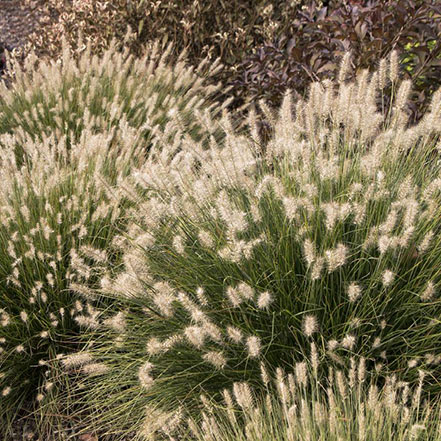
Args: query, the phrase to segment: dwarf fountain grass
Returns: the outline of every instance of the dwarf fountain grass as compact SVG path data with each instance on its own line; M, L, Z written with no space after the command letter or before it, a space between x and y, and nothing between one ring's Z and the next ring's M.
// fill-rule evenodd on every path
M370 360L360 357L352 357L337 367L331 367L321 354L322 366L317 365L315 346L311 344L309 357L286 369L268 367L263 363L259 364L261 377L253 386L247 381L234 382L230 388L223 389L219 400L203 392L197 401L198 413L189 412L184 404L173 411L165 411L152 402L148 403L143 410L144 418L137 433L132 435L132 439L140 440L227 441L245 440L249 441L335 440L357 439L362 440L396 440L409 441L417 439L435 441L441 439L441 430L439 398L434 401L422 396L422 388L427 373L419 369L417 383L412 385L393 374L379 376ZM154 381L151 375L154 365L147 361L139 368L139 379L144 388L149 389ZM316 372L324 367L323 375L319 378Z
M111 47L101 58L91 57L87 51L76 63L66 47L62 62L58 64L43 62L35 69L30 59L27 72L18 71L11 87L2 89L0 103L0 172L2 183L0 198L0 387L3 397L0 401L0 433L9 429L8 425L18 413L44 403L51 396L45 390L52 374L48 363L59 355L78 350L81 328L91 329L99 326L100 312L92 305L97 299L97 291L91 289L107 267L117 265L119 252L111 245L126 223L126 211L133 203L122 190L132 167L139 168L146 157L148 132L158 130L162 123L165 134L170 133L173 124L165 124L170 112L175 110L174 123L190 136L198 137L196 126L188 123L189 108L203 120L202 111L213 112L207 102L212 89L204 87L202 76L184 66L183 58L173 67L166 63L167 53L161 56L154 51L141 60L135 60ZM122 316L117 316L104 322L120 332L124 326ZM104 372L103 364L96 363L89 373L100 374Z
M234 383L232 390L223 391L224 402L220 403L203 398L201 408L201 418L197 420L193 418L186 419L181 413L164 414L160 424L147 414L142 433L145 439L151 439L152 434L156 434L157 439L175 439L205 441L289 441L347 440L356 439L361 441L392 440L409 441L418 439L435 441L441 439L440 407L439 403L431 405L422 402L418 387L412 387L392 376L379 383L373 379L365 377L364 361L362 357L355 368L357 379L350 378L353 373L341 369L334 371L330 369L326 381L318 382L309 363L306 381L298 381L297 374L286 374L281 368L266 386L264 395L252 389L246 382ZM172 432L166 421L174 421L179 417L180 424L174 424Z
M387 116L377 110L378 74L368 76L364 73L352 83L312 84L309 98L294 105L288 93L277 116L273 115L272 137L266 145L260 145L252 113L250 117L250 135L236 132L226 110L220 120L210 124L225 131L221 145L211 136L209 146L177 132L173 142L158 132L149 159L133 173L126 196L138 202L131 212L133 223L125 237L117 239L124 252L124 271L105 278L98 293L115 297L130 311L126 319L126 327L119 337L99 329L92 339L94 356L109 367L99 380L88 382L79 393L86 394L94 425L117 434L138 427L146 404L166 411L181 404L196 410L196 399L202 390L214 397L237 381L257 385L262 360L271 367L296 365L296 378L305 383L305 366L298 363L314 341L317 348L329 347L328 354L334 363L341 363L346 355L357 353L392 371L403 372L406 380L416 380L418 367L428 365L435 374L440 372L440 302L436 294L440 279L441 165L433 151L440 125L439 106L441 91L435 93L431 110L419 125L407 129L406 116L399 102ZM138 371L146 362L151 363L145 388L140 387ZM125 416L129 408L132 416L129 429ZM413 369L408 369L408 360L416 360ZM439 391L439 384L432 380L432 388ZM427 363L426 354L437 354Z
M208 111L215 112L216 108L209 102L209 97L215 94L219 86L206 84L206 78L221 68L218 62L210 64L203 62L196 68L187 66L183 52L174 65L170 63L171 45L163 47L157 42L138 59L129 54L128 49L117 50L114 40L101 57L91 55L90 43L79 58L75 58L70 47L64 41L62 55L58 61L41 61L31 51L22 69L18 62L11 62L15 80L10 85L0 84L0 133L13 133L19 145L27 133L33 139L42 139L43 135L54 136L59 140L64 134L67 144L78 141L84 131L108 133L112 137L112 131L118 128L121 120L125 120L127 125L138 130L137 136L148 148L152 130L158 124L164 128L172 119L175 125L190 128L191 136L197 137L201 128L193 114Z
M0 294L1 324L0 385L9 392L0 400L1 432L8 430L8 423L20 412L31 409L34 401L43 402L48 395L51 370L48 362L61 353L78 351L80 325L92 326L93 322L84 318L83 308L90 317L93 313L92 303L95 299L95 293L88 289L107 265L118 262L110 244L114 236L119 234L124 222L125 198L111 187L123 179L130 164L139 164L140 155L128 136L125 143L121 138L109 152L110 137L103 134L84 133L81 141L67 149L64 138L57 142L52 138L45 138L42 142L29 139L22 147L25 164L18 164L12 148L13 140L4 138L0 153L2 187L0 191Z

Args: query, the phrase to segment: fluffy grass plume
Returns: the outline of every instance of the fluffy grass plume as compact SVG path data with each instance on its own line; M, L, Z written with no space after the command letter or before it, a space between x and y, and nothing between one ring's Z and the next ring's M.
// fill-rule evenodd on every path
M102 279L100 293L116 297L128 311L119 330L102 320L91 349L95 362L104 362L107 371L89 380L85 377L79 390L95 426L118 434L141 427L145 405L153 405L164 411L184 405L193 410L202 391L214 398L238 381L256 385L262 360L269 366L291 366L304 356L312 340L336 362L356 352L378 365L385 363L390 371L403 372L406 380L418 381L417 369L424 365L434 373L431 384L434 390L440 390L435 378L440 369L440 303L438 295L441 257L440 228L440 165L435 144L441 121L441 91L435 93L431 110L416 127L406 128L407 118L404 107L411 86L409 82L396 83L394 56L384 70L370 75L363 71L353 83L345 80L349 63L346 56L338 82L312 83L308 100L293 103L288 93L278 115L273 115L262 102L261 106L272 126L272 139L262 146L253 112L249 117L249 134L238 133L232 128L231 117L225 111L219 123L210 120L206 125L213 133L220 126L225 134L221 145L212 136L209 147L177 132L174 143L159 134L147 162L132 174L129 196L137 204L131 215L134 220L124 240L119 241L124 253L124 271ZM388 115L378 112L379 81L393 83L395 103Z
M158 56L157 48L138 61L110 47L101 58L91 57L87 49L79 61L74 61L67 47L60 63L42 63L37 66L29 58L26 72L17 70L15 82L8 88L0 85L0 173L2 184L0 191L0 434L9 429L9 424L17 415L49 400L55 391L49 362L80 348L79 335L82 329L92 329L98 326L99 313L93 305L97 294L91 290L107 267L118 263L117 252L112 247L112 243L126 223L126 210L132 203L122 191L130 169L142 166L148 150L150 133L160 126L169 134L176 127L197 138L197 130L187 117L190 107L194 113L210 112L208 101L213 87L205 88L202 76L185 67L183 60L172 66L166 63L167 53ZM174 115L174 124L167 124L169 115Z

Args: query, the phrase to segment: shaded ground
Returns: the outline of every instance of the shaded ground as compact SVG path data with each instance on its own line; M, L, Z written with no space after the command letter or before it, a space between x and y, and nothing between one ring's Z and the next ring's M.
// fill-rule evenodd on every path
M41 6L38 5L36 1L14 0L0 0L0 75L5 67L5 49L10 50L20 47L25 43L28 36L39 29L47 16L41 10Z
M23 0L0 0L0 43L11 48L19 47L25 42L27 37L33 32L38 30L40 20L42 19L43 15L37 6L36 2L26 2Z

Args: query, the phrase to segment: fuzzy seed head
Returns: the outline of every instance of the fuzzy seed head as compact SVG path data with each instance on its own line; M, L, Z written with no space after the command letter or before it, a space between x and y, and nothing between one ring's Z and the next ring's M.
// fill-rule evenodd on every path
M255 336L252 336L247 338L246 343L248 354L250 358L255 358L259 357L261 349L261 342L259 338Z
M331 272L335 271L338 268L344 265L346 262L348 254L348 248L342 244L338 244L336 248L331 250L326 250L325 254L328 266L328 271Z
M91 376L102 375L108 372L109 371L109 367L103 363L92 363L84 366L81 369L84 374Z
M328 350L332 352L333 351L337 348L339 344L337 340L334 339L327 342L327 344Z
M166 317L171 317L173 314L173 309L172 305L175 299L174 291L171 288L166 282L159 282L154 285L155 294L154 294L152 299L154 303L159 309L162 314Z
M148 361L147 361L139 368L138 373L138 378L142 387L147 390L151 387L154 381L153 377L150 375L153 368L153 364Z
M295 373L297 384L298 384L304 387L306 386L308 378L307 371L307 366L305 362L297 362L295 366Z
M237 307L243 302L243 298L242 297L238 291L237 288L231 286L227 288L226 293L227 296L233 307Z
M196 294L197 298L201 306L208 306L208 301L205 295L205 293L204 288L200 287L198 289L197 287Z
M378 77L378 85L381 90L385 89L386 84L387 72L387 60L383 58L380 62L379 66Z
M206 231L203 230L199 232L198 237L199 240L204 247L211 249L214 247L214 241L210 233Z
M312 315L306 315L303 320L302 329L303 327L303 332L307 337L311 337L318 330L318 326L316 317Z
M270 382L270 377L264 363L262 361L260 364L260 368L262 381L266 387Z
M316 253L314 245L310 239L306 239L304 242L303 247L304 256L307 263L308 267L312 265L316 257Z
M237 287L237 289L240 295L246 300L252 300L254 296L254 291L252 287L247 284L243 282L241 282Z
M206 361L211 364L217 369L222 369L226 366L227 362L227 361L222 352L216 351L211 351L205 354L204 354L202 358Z
M184 254L185 252L184 240L183 240L182 236L177 235L177 236L174 237L173 242L173 246L178 253L180 254Z
M389 74L389 78L391 82L395 82L398 78L399 67L399 63L398 52L395 50L393 50L390 55Z
M395 278L395 274L391 271L389 270L385 270L382 275L382 282L385 287L389 287L393 282Z
M353 282L348 286L347 291L348 297L350 302L352 303L356 301L360 298L361 294L361 289L359 285L354 282Z
M341 344L342 347L349 350L352 350L355 344L356 340L355 336L348 334L342 339Z
M431 281L429 281L426 286L426 287L420 296L422 301L429 301L433 299L436 291L434 283Z
M146 347L146 350L149 355L156 355L164 351L164 346L161 342L160 340L155 337L153 337L148 340Z
M244 383L233 383L233 393L236 400L240 407L246 411L251 409L254 404L253 396L250 387L248 383L242 382Z
M3 388L2 392L2 396L4 397L10 394L11 390L12 390L11 387L7 386L8 387Z
M227 333L229 337L233 342L237 344L241 342L243 338L243 334L242 333L239 329L231 326L230 325L227 329Z
M121 333L125 331L126 327L125 313L121 311L117 313L117 314L110 318L103 321L103 324L111 329L112 329L117 332Z
M205 333L203 328L198 326L190 326L186 328L185 327L184 334L185 336L189 342L199 349L203 347L205 338Z
M82 352L82 353L71 354L66 356L62 361L63 366L67 369L83 366L84 365L92 362L93 358L90 354L86 352Z
M267 291L260 293L258 299L257 304L259 309L268 309L268 308L272 301L272 295Z
M343 57L341 61L341 63L338 76L338 82L341 83L345 82L346 79L348 75L350 68L351 56L350 52L346 52Z

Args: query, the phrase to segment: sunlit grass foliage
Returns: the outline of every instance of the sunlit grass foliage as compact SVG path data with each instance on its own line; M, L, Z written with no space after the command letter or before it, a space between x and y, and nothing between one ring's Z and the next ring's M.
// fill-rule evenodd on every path
M24 140L27 134L33 139L42 140L44 135L60 138L65 135L67 143L78 141L85 130L95 132L106 132L110 137L123 121L129 126L137 129L139 138L148 141L152 130L156 125L166 126L175 112L179 111L182 124L191 125L196 132L194 113L207 111L207 99L218 90L219 86L207 83L206 77L213 74L221 67L218 62L208 63L204 61L196 68L186 66L185 53L173 64L169 63L171 45L164 47L157 42L140 58L135 58L126 50L115 48L115 41L101 56L91 55L90 45L85 47L80 57L75 58L69 46L64 42L62 58L57 62L39 60L32 52L27 58L23 68L18 62L13 62L11 69L14 74L14 82L9 85L0 85L0 133L13 133L18 142Z
M393 375L385 378L381 385L371 378L363 358L351 358L346 367L341 367L337 370L329 369L326 381L318 381L314 369L314 361L297 363L290 373L278 368L273 379L263 372L266 393L256 395L248 384L243 382L234 383L232 390L224 390L221 404L212 402L203 396L202 417L200 421L186 420L182 410L155 419L147 417L143 432L145 439L150 439L152 433L162 434L165 438L204 441L309 441L327 440L392 441L428 440L435 441L441 438L440 408L438 404L430 406L422 402L421 394L425 374L420 372L419 383L413 387Z
M99 313L94 306L96 296L91 290L107 267L118 266L118 252L111 244L126 224L126 211L132 204L123 191L124 183L131 170L142 166L149 150L151 133L161 127L167 134L179 129L199 139L195 114L214 113L209 103L214 86L204 87L204 75L185 66L183 59L173 66L167 63L167 50L160 56L157 46L143 58L136 60L112 47L101 58L91 57L87 48L79 61L74 61L67 46L59 63L42 62L36 67L31 57L24 72L16 65L16 78L10 88L0 84L0 175L2 183L0 190L0 435L9 430L9 424L20 414L50 399L55 389L49 362L80 348L79 331L96 328ZM173 123L168 122L176 112Z
M224 389L244 380L258 389L261 361L273 369L290 367L307 354L311 341L337 364L356 352L387 372L403 373L403 380L418 382L418 370L422 365L433 373L429 382L434 391L439 391L441 333L439 292L441 260L441 183L437 144L441 119L441 90L434 94L432 106L419 125L408 129L405 104L411 88L410 82L397 82L397 58L395 53L372 75L362 71L353 83L345 81L350 59L346 56L337 82L312 83L308 99L294 103L288 93L277 116L272 114L263 102L259 105L271 123L272 136L268 143L262 144L253 111L249 114L248 134L237 133L232 126L233 116L224 112L220 121L207 119L207 132L224 131L221 144L212 135L209 146L177 132L173 140L157 131L150 157L131 176L124 192L135 206L130 212L132 223L118 244L124 254L124 269L101 278L99 293L118 299L122 311L114 318L102 318L90 346L86 363L100 366L100 374L81 381L78 393L94 426L120 435L142 427L145 406L152 405L164 412L185 405L190 412L197 410L197 400L202 391L216 400ZM385 84L393 87L395 102L387 116L377 109ZM109 325L116 318L119 326Z

